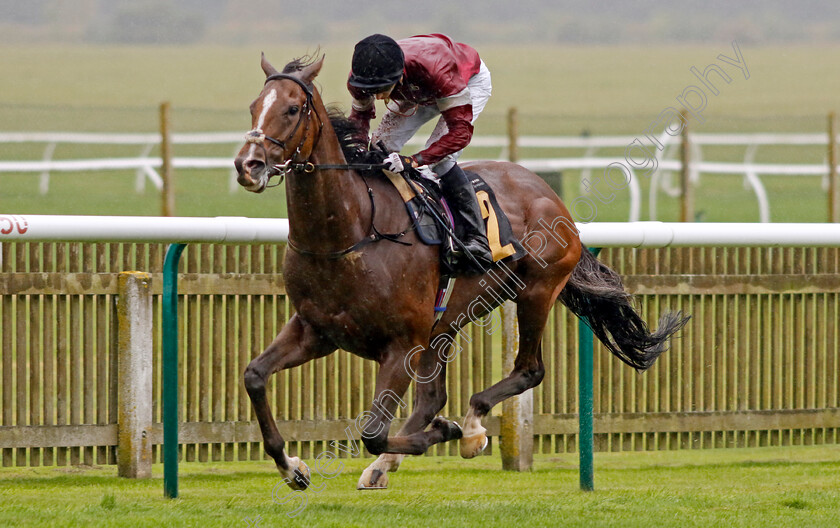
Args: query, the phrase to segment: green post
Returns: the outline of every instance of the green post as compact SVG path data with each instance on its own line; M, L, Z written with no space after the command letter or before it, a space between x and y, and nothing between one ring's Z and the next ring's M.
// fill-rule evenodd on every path
M594 354L593 345L594 336L591 329L586 320L582 319L579 322L579 436L578 440L579 450L579 469L580 487L582 491L594 491L594 475L593 456L594 446L593 415L594 400L593 391L593 358ZM590 252L597 257L601 248L589 248Z
M177 306L178 302L177 279L178 265L181 254L185 248L186 244L170 244L165 255L163 274L162 336L163 342L162 375L164 485L164 495L168 498L178 498L178 328L178 315Z

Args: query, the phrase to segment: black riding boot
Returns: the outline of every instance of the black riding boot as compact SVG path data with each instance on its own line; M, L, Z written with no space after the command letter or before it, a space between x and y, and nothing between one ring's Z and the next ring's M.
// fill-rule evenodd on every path
M461 263L470 263L474 271L483 273L493 265L492 256L486 236L484 224L479 206L472 186L463 170L456 163L449 171L440 177L444 196L452 207L452 212L456 219L456 224L463 227L464 234L461 241L469 252L478 262L482 269L475 269L476 265L468 257L464 256L460 247L455 249Z

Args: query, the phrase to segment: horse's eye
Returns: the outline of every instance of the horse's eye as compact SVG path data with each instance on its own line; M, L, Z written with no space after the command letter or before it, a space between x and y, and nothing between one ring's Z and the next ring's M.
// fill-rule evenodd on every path
M288 111L288 114L292 116L297 114L299 111L299 107L297 106L291 106Z

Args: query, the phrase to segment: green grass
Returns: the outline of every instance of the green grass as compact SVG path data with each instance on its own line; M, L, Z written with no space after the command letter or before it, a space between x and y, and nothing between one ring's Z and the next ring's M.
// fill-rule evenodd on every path
M509 526L733 527L823 527L840 525L840 491L837 486L840 455L838 447L792 447L722 450L596 454L595 492L579 491L576 455L536 455L534 471L525 473L501 472L497 455L468 461L452 457L410 458L391 479L388 491L355 491L355 481L370 459L345 460L342 472L332 480L312 479L323 491L309 494L307 506L295 517L288 516L301 504L296 499L280 505L272 502L272 489L280 480L271 462L181 464L180 499L170 501L162 497L161 466L155 466L153 480L136 481L118 478L114 467L74 468L4 468L0 470L0 526L186 527L247 526L246 519L262 518L258 526L379 526L426 527L431 525L476 527ZM282 499L289 492L281 486L276 496Z
M76 214L157 216L161 214L161 197L158 191L148 182L144 193L137 194L134 189L134 174L127 172L99 173L93 178L85 178L80 181L78 175L56 173L51 176L50 191L44 195L39 195L37 175L4 182L0 191L0 211L5 213L28 214ZM258 195L240 189L232 194L228 193L228 172L218 171L184 171L176 173L176 216L236 216L259 217L286 217L285 190L281 186ZM0 180L8 176L0 175Z
M139 194L134 191L134 174L125 172L100 174L93 178L80 180L77 174L52 174L49 194L39 195L37 175L4 181L0 193L0 213L33 214L161 215L161 199L159 193L148 183L144 193ZM286 217L285 188L277 187L257 196L240 189L228 194L228 173L224 171L179 171L176 176L176 214L180 216L219 216ZM760 219L757 201L752 190L745 188L739 176L704 175L696 191L696 212L704 222L756 222ZM768 193L772 222L824 222L827 216L827 201L818 177L792 178L772 176L762 178ZM598 208L597 221L627 221L630 207L629 193L626 189L613 192L615 199L607 204L600 203L590 194ZM679 216L679 202L660 192L657 199L657 220L676 221ZM564 173L563 198L570 205L579 194L579 175L572 170ZM642 220L649 220L648 180L642 177L639 181L642 189ZM596 187L605 195L610 194L609 188L602 183ZM602 177L601 172L595 171L593 176ZM8 175L0 175L0 180L7 179Z
M156 115L141 115L138 109L155 109L159 102L169 100L178 112L175 128L203 130L212 123L229 131L248 126L247 106L260 90L263 75L258 65L261 48L276 67L312 49L300 46L281 48L269 43L261 47L126 47L54 46L0 47L0 67L4 73L0 101L7 118L2 120L4 130L86 129L133 130L143 125L155 131ZM647 47L503 46L483 46L479 51L493 74L494 93L486 111L499 117L512 105L553 133L576 133L580 131L566 122L568 117L587 122L593 133L640 132L666 107L676 105L675 99L687 86L699 83L688 68L723 63L715 58L720 54L735 56L729 40L716 45ZM826 65L840 62L840 46L740 47L751 76L747 79L731 65L723 68L733 76L730 84L719 82L720 94L709 99L704 128L718 130L778 119L776 125L791 127L791 116L813 116L820 120L811 125L822 132L825 113L836 108L840 82L840 72ZM352 44L325 46L326 62L318 80L325 99L349 107L349 97L344 86L352 52ZM29 120L24 114L37 106L61 109L54 125L46 113ZM113 110L117 119L101 119L103 110ZM524 132L535 127L523 122ZM482 119L477 126L492 125ZM66 119L75 111L75 119Z
M127 47L57 46L0 47L0 70L7 72L0 81L0 129L11 131L95 131L152 132L158 129L158 103L172 101L174 132L249 129L248 105L258 92L264 78L258 63L261 48L278 68L293 57L315 49L301 46L276 46L268 42L263 47ZM677 105L675 99L687 86L700 83L688 69L718 63L717 55L735 56L728 40L717 45L652 47L488 46L479 50L493 73L494 95L476 127L476 134L504 134L507 108L519 108L521 134L576 135L582 133L640 135L664 108ZM840 92L840 70L825 65L840 63L840 46L742 47L741 51L750 73L748 80L735 67L725 66L733 82L718 81L720 94L709 98L704 124L694 126L702 132L825 132L827 111L838 110L836 94ZM3 213L160 215L160 197L149 184L144 194L135 194L132 171L100 173L54 173L48 195L39 195L37 174L0 174L0 209ZM183 216L284 216L286 212L282 188L256 196L241 190L228 194L228 171L177 171L176 214ZM772 221L820 222L826 219L826 200L818 178L764 177L770 197ZM704 176L697 193L697 210L705 221L758 221L758 211L753 191L745 190L738 176ZM325 100L347 108L350 100L344 85L353 45L325 45L326 61L319 80ZM824 163L825 148L760 148L757 162ZM55 154L56 159L139 155L139 147L87 147L62 145ZM598 221L627 220L630 201L626 190L616 193L616 200L599 208ZM41 159L44 145L0 145L0 159ZM216 147L176 147L175 155L204 155L234 158L232 145ZM744 148L722 147L706 151L705 160L736 161L744 158ZM660 196L658 220L676 220L677 201ZM567 171L564 197L569 204L578 195L577 173ZM583 151L521 152L521 156L581 156ZM466 157L497 158L499 151L473 150ZM642 176L643 219L648 219L647 183ZM623 149L604 149L597 154L623 156Z

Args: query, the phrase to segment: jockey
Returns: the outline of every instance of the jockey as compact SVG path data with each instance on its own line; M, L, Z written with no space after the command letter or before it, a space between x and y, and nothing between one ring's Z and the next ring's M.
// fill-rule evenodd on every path
M391 171L402 172L407 164L413 167L428 166L440 177L442 190L465 233L463 243L469 253L485 268L492 266L492 259L479 206L472 186L456 161L472 138L473 124L489 99L492 87L489 71L474 49L440 34L420 35L398 41L384 35L374 34L362 40L355 47L347 86L353 99L350 117L366 137L375 114L375 100L385 100L386 113L371 139L373 145L381 141L391 154L385 161ZM410 157L399 156L398 152L424 123L440 117L424 149Z

